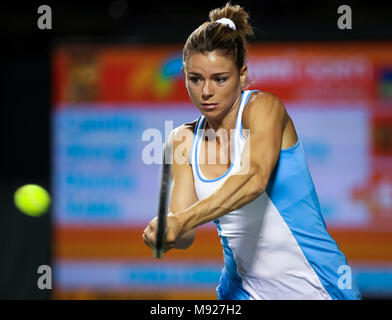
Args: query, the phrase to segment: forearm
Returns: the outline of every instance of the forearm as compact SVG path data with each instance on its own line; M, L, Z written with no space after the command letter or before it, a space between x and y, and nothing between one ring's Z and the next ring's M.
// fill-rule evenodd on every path
M194 240L195 236L195 228L184 233L178 238L176 240L174 248L177 249L185 249L189 248L192 244Z
M181 236L176 239L174 247L176 249L186 249L193 243L195 236L196 230L194 229L192 229L182 234ZM172 216L173 214L171 211L168 215L168 216Z
M205 199L197 202L189 208L174 214L182 227L184 233L198 226L214 220L232 211L237 209L250 202L260 195L265 190L261 186L262 184L257 179L257 175L251 174L242 174L238 175L231 175L226 180L218 189Z

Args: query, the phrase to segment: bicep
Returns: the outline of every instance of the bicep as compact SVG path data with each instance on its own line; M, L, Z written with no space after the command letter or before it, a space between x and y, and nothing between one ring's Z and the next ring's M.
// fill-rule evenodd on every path
M194 186L194 182L192 169L187 159L186 150L191 146L191 142L183 143L180 141L173 140L173 136L171 136L173 147L173 163L171 169L171 190L169 200L169 213L175 213L184 210L191 206L198 201ZM192 229L185 234L185 238L193 239L195 237L196 229ZM185 141L187 138L185 133Z
M195 193L193 176L191 167L187 164L177 164L173 163L171 173L171 189L169 207L171 212L177 212L185 209L189 207L194 204L197 200L196 191Z
M247 118L249 133L242 157L242 161L247 161L250 169L261 189L265 189L268 183L271 174L276 164L279 157L282 144L282 140L283 130L287 115L284 105L275 96L267 94L262 94L254 103L248 113Z

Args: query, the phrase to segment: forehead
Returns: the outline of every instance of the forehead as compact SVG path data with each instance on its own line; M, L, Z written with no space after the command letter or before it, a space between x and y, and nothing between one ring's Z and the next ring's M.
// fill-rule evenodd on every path
M216 51L201 53L194 53L189 56L184 62L184 66L187 72L193 72L203 74L211 74L225 72L235 72L236 68L235 64L232 58L224 55L215 50Z

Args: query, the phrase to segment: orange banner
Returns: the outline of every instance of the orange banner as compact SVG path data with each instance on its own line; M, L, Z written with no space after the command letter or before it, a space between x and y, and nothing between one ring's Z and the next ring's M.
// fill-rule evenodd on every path
M392 93L388 89L391 85L391 70L392 42L370 43L317 43L253 44L249 45L248 72L251 87L274 93L284 100L311 99L334 100L358 100L390 97ZM53 59L54 72L53 76L54 84L53 100L55 107L65 103L86 103L90 102L111 103L148 102L190 102L182 73L182 49L180 45L164 46L82 46L61 46L55 51Z
M104 261L127 261L140 259L144 260L153 259L152 251L144 244L141 236L144 226L139 228L135 227L128 228L115 227L111 228L105 227L74 228L70 227L56 228L54 236L56 244L55 253L56 259L64 260L68 259L74 261L88 259ZM361 262L386 263L392 263L392 233L388 231L382 232L378 231L348 230L330 229L330 233L350 262L356 263ZM175 261L179 260L221 262L223 258L223 251L216 229L210 228L199 228L195 240L191 247L186 250L171 250L165 254L165 261Z

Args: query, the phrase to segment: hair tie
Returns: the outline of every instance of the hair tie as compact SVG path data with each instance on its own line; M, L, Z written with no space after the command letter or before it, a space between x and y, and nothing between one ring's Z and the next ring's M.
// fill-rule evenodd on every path
M230 19L226 18L222 18L215 21L215 22L223 24L229 27L230 28L235 31L236 29L235 23Z

